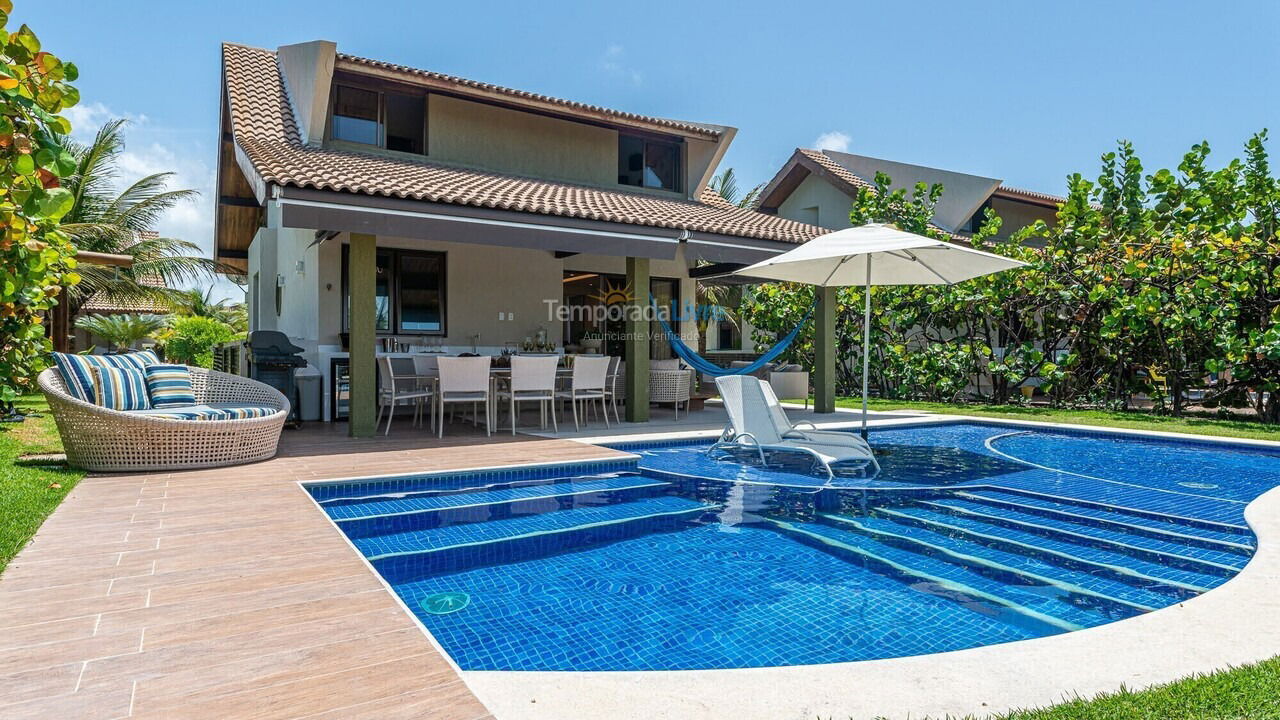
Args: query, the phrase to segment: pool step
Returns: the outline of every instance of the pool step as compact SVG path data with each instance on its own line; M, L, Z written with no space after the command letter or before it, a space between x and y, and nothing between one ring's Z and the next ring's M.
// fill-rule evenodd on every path
M582 507L556 512L519 516L486 522L395 532L364 538L352 538L353 543L382 573L401 578L407 573L416 575L452 571L475 566L542 556L578 547L656 532L676 530L708 513L718 510L719 506L670 495L664 495L616 504Z
M764 518L766 524L798 541L849 560L876 565L880 571L887 570L920 591L944 595L979 612L996 616L1011 624L1035 628L1038 633L1069 631L1136 614L1138 610L1130 608L1119 609L1114 603L1103 603L1092 597L1072 594L1057 587L1031 583L1027 578L1012 575L996 579L944 558L907 550L853 527L838 527L825 523Z
M1197 515L1186 514L1187 497L1181 495L1163 492L1155 489L1118 485L1099 481L1080 481L1088 486L1080 489L1095 497L1088 499L1069 494L1042 491L1038 480L1035 488L1021 487L1009 482L1001 482L991 488L1001 492L1109 512L1117 512L1224 533L1251 541L1253 536L1249 527L1240 519L1242 504L1229 501L1195 498ZM1140 498L1141 506L1136 504Z
M990 505L965 499L942 498L917 501L920 505L944 512L972 517L1001 526L1115 550L1159 563L1205 573L1232 575L1245 565L1248 557L1237 553L1191 546L1184 544L1087 524Z
M1154 518L1148 513L1133 513L1122 507L1105 509L998 490L973 490L954 493L958 497L994 506L1085 524L1091 524L1118 529L1125 532L1249 556L1255 549L1251 534L1207 528L1199 525L1182 522L1177 517Z
M672 485L665 481L639 476L631 476L508 488L484 492L408 498L326 508L342 530L351 538L366 537L401 531L432 528L461 523L480 522L563 510L592 505L603 505L663 494Z
M1054 565L1032 555L1010 552L975 544L917 526L902 524L885 517L853 517L842 515L823 514L819 516L822 521L838 527L851 528L906 549L933 555L995 577L1014 575L1026 578L1029 583L1055 586L1065 592L1092 597L1099 602L1113 604L1121 613L1146 612L1168 605L1168 595L1087 572Z
M1065 537L1033 533L986 521L978 517L947 512L920 504L877 509L876 513L902 523L914 525L979 544L1011 552L1035 555L1068 568L1099 573L1116 580L1135 583L1156 591L1172 589L1182 600L1187 593L1196 594L1204 592L1226 581L1226 576L1192 571L1151 561L1113 549L1095 546Z
M317 500L326 510L347 505L358 505L371 502L401 500L413 498L475 493L512 488L547 485L579 480L638 476L633 468L582 475L567 474L544 477L523 477L517 473L493 475L483 475L477 478L467 474L432 476L394 481L392 490L381 487L375 492L363 492L358 488L350 490L350 494L344 494Z

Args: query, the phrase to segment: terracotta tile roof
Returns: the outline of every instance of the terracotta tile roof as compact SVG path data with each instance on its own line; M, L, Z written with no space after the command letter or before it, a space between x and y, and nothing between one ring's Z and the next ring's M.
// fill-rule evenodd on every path
M157 300L143 299L114 299L102 293L96 293L80 306L80 314L92 313L101 314L123 313L140 314L167 314L172 312L172 307L166 303ZM138 279L138 283L145 286L161 288L167 286L163 279L157 276L149 276ZM140 235L152 237L158 237L158 233L151 231L141 231Z
M709 186L703 188L698 199L704 204L723 209L738 209L738 207L727 200L716 191Z
M1049 206L1056 206L1067 201L1064 197L1018 188L1008 186L1002 184L993 193L994 195L1010 197L1020 199L1039 204Z
M275 184L515 211L795 243L803 242L825 232L821 228L753 211L680 199L495 173L425 161L400 159L376 154L325 149L302 145L272 51L224 43L223 57L228 106L234 138L262 180Z
M152 300L114 300L97 294L80 306L80 313L107 314L121 313L138 314L169 314L173 309L167 304Z
M559 108L572 112L606 116L620 120L636 122L717 138L723 133L717 126L648 116L616 110L476 81L427 70L339 53L337 59L339 63L346 63L390 72L404 76L409 79L427 80L434 84L442 83L459 89L507 97L518 101Z
M823 168L836 180L846 185L846 191L851 195L856 194L858 190L863 188L875 189L871 183L856 175L847 168L834 160L821 151L803 148L797 148L795 152L809 159Z
M776 211L777 205L793 192L800 181L796 173L815 173L853 198L862 188L874 191L876 187L818 149L796 148L791 157L760 193L760 202L768 202L770 207ZM953 241L968 242L969 236L962 233L953 233L931 222L930 228Z

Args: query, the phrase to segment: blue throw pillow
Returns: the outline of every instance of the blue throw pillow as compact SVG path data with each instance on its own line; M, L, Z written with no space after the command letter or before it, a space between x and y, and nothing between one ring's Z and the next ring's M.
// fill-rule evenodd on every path
M72 397L87 402L96 403L95 381L92 372L92 368L131 368L142 372L147 366L160 362L154 352L147 350L138 352L116 355L85 355L53 352L54 363L60 372L68 392Z
M146 382L142 371L131 367L101 367L95 366L90 369L93 378L96 404L109 409L122 411L141 410L149 410L150 406Z
M146 366L146 385L152 408L177 408L196 404L190 372L186 366L181 365L156 363Z

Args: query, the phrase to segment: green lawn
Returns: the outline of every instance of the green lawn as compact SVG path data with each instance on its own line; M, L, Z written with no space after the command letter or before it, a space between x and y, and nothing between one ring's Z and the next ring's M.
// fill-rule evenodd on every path
M1280 426L1273 426L1249 421L1194 417L1175 418L1156 415L1141 411L1080 410L974 404L960 405L926 402L870 399L869 409L879 411L912 410L985 417L1032 420L1118 428L1122 428L1280 441ZM861 398L838 398L837 405L843 408L861 409Z
M22 397L18 405L22 411L40 413L42 417L29 419L21 423L0 423L0 572L31 538L46 518L83 476L83 472L68 469L65 465L38 465L17 460L21 455L63 452L52 417L42 395Z
M1280 717L1280 657L1255 664L1206 675L1199 675L1139 692L1124 691L1099 697L1092 700L1077 700L1042 709L1017 711L999 716L1000 720L1248 720Z

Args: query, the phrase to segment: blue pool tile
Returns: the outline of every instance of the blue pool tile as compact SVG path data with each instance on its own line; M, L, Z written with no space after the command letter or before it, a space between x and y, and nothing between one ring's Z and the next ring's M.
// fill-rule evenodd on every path
M1242 518L1247 501L1280 484L1280 454L1208 441L1149 440L1090 430L1042 431L996 424L960 421L874 430L870 440L884 471L874 477L842 476L830 481L790 455L771 456L769 467L711 459L701 439L623 444L640 459L411 475L308 485L312 494L464 670L626 670L755 667L896 657L1019 640L1110 622L1186 599L1227 581L1248 558L1256 541ZM446 615L427 613L419 604L430 595L463 592L470 599L463 609Z

